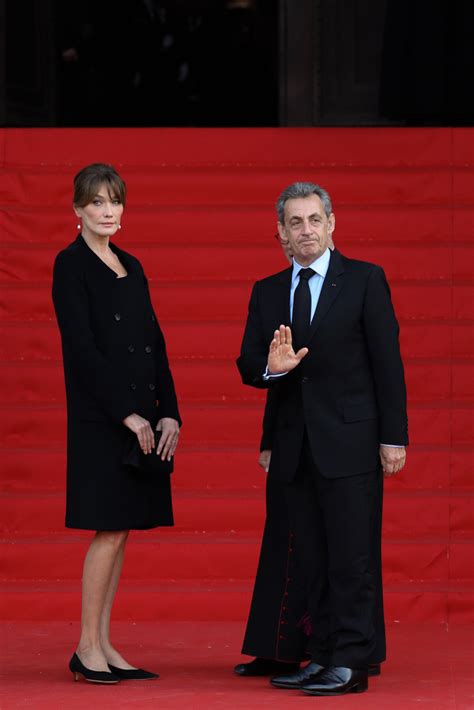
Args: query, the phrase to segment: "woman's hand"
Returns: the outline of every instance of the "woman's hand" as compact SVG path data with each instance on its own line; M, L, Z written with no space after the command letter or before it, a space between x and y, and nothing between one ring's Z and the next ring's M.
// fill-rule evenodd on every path
M157 455L161 455L161 459L170 461L175 452L177 447L180 430L178 421L172 418L164 417L158 421L156 429L162 432L160 440L157 449Z
M150 454L154 448L155 442L154 433L149 421L137 414L133 413L125 418L122 423L136 434L141 448L144 454Z

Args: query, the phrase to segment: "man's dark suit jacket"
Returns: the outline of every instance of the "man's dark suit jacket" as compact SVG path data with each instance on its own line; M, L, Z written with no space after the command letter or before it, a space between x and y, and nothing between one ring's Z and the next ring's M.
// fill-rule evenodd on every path
M404 445L408 443L405 380L398 339L399 328L392 306L389 287L382 269L373 264L347 258L334 249L310 330L309 353L294 370L280 378L264 380L269 345L277 328L282 324L290 325L290 292L292 267L255 283L251 296L247 323L237 364L244 383L256 387L271 387L275 389L276 415L271 461L269 474L283 481L291 481L295 475L306 429L314 461L321 474L327 477L342 477L376 470L379 465L379 443Z

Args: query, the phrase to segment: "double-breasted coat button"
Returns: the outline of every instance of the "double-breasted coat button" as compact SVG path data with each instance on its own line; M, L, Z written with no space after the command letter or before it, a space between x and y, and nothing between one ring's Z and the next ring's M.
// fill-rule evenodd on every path
M119 313L115 313L114 316L114 318L117 322L121 320L121 314Z
M131 353L133 353L135 351L135 347L133 345L129 345L128 347L128 351Z
M145 352L147 353L151 353L152 351L152 347L149 345L148 344L145 348Z
M136 386L137 387L135 383L131 383L130 385L130 389L132 390L136 390Z
M151 391L155 390L155 384L151 383L148 386Z

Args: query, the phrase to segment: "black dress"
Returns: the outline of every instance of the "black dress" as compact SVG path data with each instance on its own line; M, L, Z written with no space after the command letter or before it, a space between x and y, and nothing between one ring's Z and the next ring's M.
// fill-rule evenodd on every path
M148 419L154 429L159 418L170 417L180 421L173 380L168 363L163 335L152 307L146 278L140 263L135 257L110 244L129 274L121 279L93 252L79 234L77 239L57 256L54 267L53 298L62 339L68 418L67 441L67 494L66 527L95 530L147 529L161 525L173 525L173 517L169 474L151 474L122 465L125 453L135 435L121 422L130 414L136 413Z

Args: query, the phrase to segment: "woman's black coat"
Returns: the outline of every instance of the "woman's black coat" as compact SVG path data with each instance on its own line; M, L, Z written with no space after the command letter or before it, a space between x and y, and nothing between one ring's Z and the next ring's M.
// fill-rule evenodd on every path
M123 451L134 435L121 423L129 414L136 413L149 420L154 428L160 418L171 417L181 423L173 380L169 367L163 335L152 307L147 281L141 264L135 257L110 244L129 274L121 279L93 252L79 234L75 242L59 253L54 264L53 298L62 339L68 415L68 494L66 524L71 527L94 529L144 528L172 522L172 515L154 514L158 503L151 489L156 481L133 475L122 466ZM143 501L144 514L141 513L143 495L151 497L148 502ZM160 506L165 495L161 489L159 493Z

